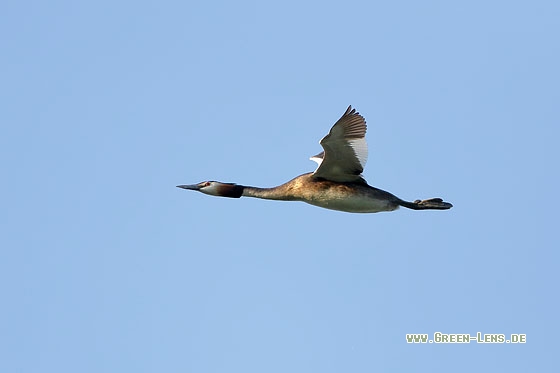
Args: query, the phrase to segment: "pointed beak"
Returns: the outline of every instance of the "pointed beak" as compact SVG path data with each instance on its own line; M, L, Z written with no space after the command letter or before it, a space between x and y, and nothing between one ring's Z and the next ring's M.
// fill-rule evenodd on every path
M191 185L179 185L176 187L189 190L200 190L200 188L198 184L195 184Z

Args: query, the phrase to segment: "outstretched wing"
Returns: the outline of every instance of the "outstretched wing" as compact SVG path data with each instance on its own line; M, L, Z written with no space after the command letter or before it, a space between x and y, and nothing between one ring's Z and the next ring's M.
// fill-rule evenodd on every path
M363 180L361 176L367 160L368 152L365 136L367 127L365 120L356 110L349 106L347 110L331 129L329 133L320 142L324 150L323 152L310 158L310 159L320 164L313 175L314 177L339 182L351 182Z

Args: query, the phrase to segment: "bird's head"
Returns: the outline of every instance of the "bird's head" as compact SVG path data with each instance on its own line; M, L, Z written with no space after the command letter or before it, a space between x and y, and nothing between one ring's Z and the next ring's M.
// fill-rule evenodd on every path
M223 183L215 181L205 181L197 184L187 185L178 185L177 187L182 189L193 190L199 191L205 194L216 196L235 198L240 198L243 192L243 186L231 183Z

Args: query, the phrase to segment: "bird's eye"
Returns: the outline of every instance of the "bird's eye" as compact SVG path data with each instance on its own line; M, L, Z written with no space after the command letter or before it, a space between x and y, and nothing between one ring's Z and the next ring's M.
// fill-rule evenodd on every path
M207 182L204 183L203 187L207 187L211 185L211 183L207 181Z

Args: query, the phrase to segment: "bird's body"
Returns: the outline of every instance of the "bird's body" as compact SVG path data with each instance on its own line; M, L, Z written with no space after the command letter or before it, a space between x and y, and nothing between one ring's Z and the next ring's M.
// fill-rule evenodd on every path
M399 207L398 198L389 193L370 186L362 182L337 182L315 178L312 173L306 173L291 180L286 183L274 188L264 188L244 187L242 196L270 199L301 201L320 207L335 210L362 213L370 213L384 211L392 211Z
M320 141L325 151L311 158L320 165L315 172L301 175L281 185L271 188L262 188L212 181L208 181L192 185L183 185L177 186L184 189L197 190L208 195L237 198L244 196L264 199L294 201L301 201L323 208L334 210L357 213L370 213L395 210L402 206L416 210L427 209L450 209L452 205L438 198L411 202L404 201L390 193L368 185L361 175L367 158L367 145L365 141L366 124L364 118L350 107L333 127L328 135Z

